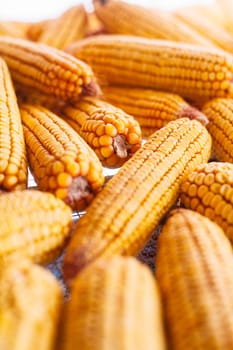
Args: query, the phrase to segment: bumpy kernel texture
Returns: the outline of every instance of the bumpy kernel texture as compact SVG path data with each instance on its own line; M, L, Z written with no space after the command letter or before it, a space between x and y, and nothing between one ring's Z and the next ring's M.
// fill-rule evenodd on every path
M72 44L67 50L68 52L90 64L102 84L119 85L150 88L175 93L191 100L198 104L200 104L215 97L229 97L233 96L233 85L232 81L233 67L233 59L231 55L221 50L175 42L149 39L124 35L99 35L101 36L88 38Z
M107 1L95 0L94 3L95 7L95 11L98 17L103 23L105 28L108 33L117 34L125 34L151 38L163 39L191 43L206 46L213 46L213 43L204 36L199 34L196 30L192 30L190 26L186 25L180 21L171 13L157 9L153 11L150 9L125 2L116 0Z
M184 209L172 211L164 226L159 237L156 261L156 276L161 293L165 320L167 331L168 348L172 350L185 350L222 349L231 350L233 346L233 317L232 313L233 303L233 281L232 277L233 263L232 247L219 226L197 213Z
M103 164L109 167L119 166L141 147L141 130L139 124L132 116L127 114L118 108L95 98L89 97L91 98L84 98L73 105L69 105L62 110L61 114L63 117L80 135L90 146L96 153Z
M144 145L122 166L120 170L107 184L90 205L87 212L78 222L73 237L68 245L64 259L64 273L67 280L72 279L80 270L99 258L111 256L115 254L134 255L141 249L160 220L177 199L181 182L185 175L196 168L199 164L210 157L211 139L205 127L197 121L183 118L170 123L152 135Z
M39 263L46 263L51 261L60 254L70 230L72 221L71 214L71 209L62 201L50 194L34 190L26 190L8 193L0 196L0 208L1 216L5 219L0 221L0 237L1 241L0 252L0 264L14 259L17 261L18 256L24 256L29 258L33 261Z
M44 29L43 33L42 33L37 41L45 44L62 50L69 44L84 37L85 26L87 19L85 9L83 5L78 5L70 8L65 12L58 18L53 21Z
M34 43L31 41L0 36L0 56L5 59L11 73L13 80L18 84L30 89L34 89L39 91L65 100L76 100L82 95L95 95L99 92L99 88L95 82L92 70L88 65L57 49L41 44Z
M25 138L29 160L29 164L38 186L41 190L51 192L63 200L74 209L83 209L92 199L95 193L100 189L103 184L104 180L102 165L92 149L84 141L66 122L50 111L40 106L26 105L21 105L21 112Z
M6 64L0 57L0 189L4 189L9 191L26 189L27 183L27 166L26 151L20 114L16 97L9 72Z
M216 159L216 160L220 161L233 163L233 99L218 98L220 99L215 99L206 104L203 108L203 113L205 113L209 120L208 129L212 137L213 141L213 153Z
M193 119L199 120L202 124L206 125L208 124L208 120L204 114L195 108L189 105L186 101L176 94L167 93L149 89L144 89L113 86L104 86L101 88L104 95L103 98L107 101L120 108L134 117L138 122L141 128L143 136L147 137L157 130L161 128L171 121L179 118L186 117Z
M181 198L184 205L188 208L195 210L208 217L222 227L223 230L233 244L233 164L212 162L198 166L195 172L189 174L181 186Z
M0 283L1 294L0 299L0 348L3 350L32 350L37 345L38 349L49 350L53 349L56 337L59 315L62 302L62 294L59 284L50 272L28 261L20 260L14 264L6 265L1 272Z
M76 278L72 286L70 301L65 305L64 314L61 327L62 333L61 338L58 339L59 350L73 350L79 348L85 350L91 349L94 350L106 349L117 350L130 350L135 349L142 350L146 349L151 350L165 350L165 343L163 330L159 296L157 286L151 273L147 267L143 265L133 258L114 257L110 260L102 260L92 265Z

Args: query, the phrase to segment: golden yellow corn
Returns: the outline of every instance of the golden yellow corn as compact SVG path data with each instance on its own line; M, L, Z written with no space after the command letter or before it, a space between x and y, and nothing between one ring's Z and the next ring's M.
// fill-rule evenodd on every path
M100 20L102 21L107 32L113 34L119 34L134 35L144 37L162 39L196 44L204 46L214 46L213 43L193 29L183 23L171 13L163 11L160 9L151 9L121 1L113 0L109 1L95 0L94 3L95 7L95 11Z
M97 17L95 12L89 12L85 15L87 15L87 21L85 31L85 36L88 36L100 34L102 33L102 35L105 31L104 27L101 21Z
M90 97L91 98L84 98L73 105L66 106L62 109L61 114L64 118L80 135L90 146L95 152L103 164L109 167L119 166L141 147L141 130L139 124L132 116L127 114L120 109L98 99Z
M148 267L144 266L134 258L115 257L109 260L104 260L92 265L77 277L72 285L71 294L71 300L65 305L64 312L64 317L62 321L61 328L62 335L58 340L59 350L73 350L78 349L87 350L102 350L106 349L117 350L130 350L134 349L141 350L161 350L165 350L165 344L160 303L160 298L155 281Z
M163 91L175 93L195 101L205 101L215 97L228 97L233 96L233 85L232 81L233 67L233 60L232 56L222 50L198 47L198 46L172 42L122 35L99 35L101 36L87 38L71 45L67 51L90 64L99 79L100 84L112 84L136 87L141 87L152 88Z
M156 275L162 298L167 332L168 347L172 350L202 350L206 349L229 350L233 349L233 317L232 313L233 303L233 281L232 277L233 263L233 251L222 230L213 222L197 213L183 209L179 209L173 212L165 224L159 237L158 246L158 252L156 260Z
M48 20L37 21L39 22L34 22L30 23L30 24L27 31L27 36L29 40L35 41L37 42L42 34L43 34L43 32L47 30L47 27L51 25L55 20L56 19L46 19Z
M217 223L224 231L233 244L233 164L212 162L210 163L202 164L193 172L188 175L187 179L182 183L181 190L181 197L182 201L186 207L196 211L206 216Z
M213 153L215 158L219 161L221 161L233 163L233 99L215 99L203 106L203 113L205 113L209 120L208 129L212 137L213 141Z
M27 184L27 165L25 144L21 119L16 97L9 72L6 63L0 57L0 189L10 190L21 190L26 188Z
M70 8L57 19L53 21L48 25L40 36L37 41L45 44L62 50L69 44L80 39L84 37L85 33L85 28L87 19L85 10L84 6L81 4Z
M108 257L115 254L128 255L136 254L142 248L160 220L177 199L181 182L184 176L198 165L209 158L211 145L211 139L205 127L197 121L183 118L171 122L151 136L145 144L122 166L120 170L107 184L88 208L87 212L78 222L73 236L68 246L64 259L64 275L68 282L82 269L100 257Z
M207 38L217 46L233 54L233 41L232 34L222 27L213 22L207 18L203 12L202 16L199 14L195 14L192 9L185 8L181 8L175 12L175 16L181 21L188 25L202 35Z
M36 182L41 190L51 192L63 200L74 209L83 209L92 199L95 193L100 189L103 184L104 180L102 165L94 152L78 134L63 120L48 110L40 106L26 105L21 105L21 111L26 145L29 159L29 163Z
M10 38L2 36L0 39L0 56L6 60L13 79L16 83L24 86L28 88L35 89L43 93L55 96L65 100L73 99L77 99L82 95L86 95L91 94L96 95L98 92L98 86L94 81L93 73L90 67L82 61L75 59L72 56L54 48L41 44L31 42L27 40Z
M33 261L39 263L46 263L51 261L60 254L69 233L72 222L71 213L71 209L62 201L55 197L50 193L45 193L34 190L27 190L23 191L17 191L5 194L0 197L0 211L2 219L0 222L0 237L1 241L0 250L0 264L12 260L17 260L18 256L24 256L29 258Z
M62 295L60 287L54 276L44 269L27 261L18 261L17 263L6 267L1 271L0 282L0 346L1 350L32 350L35 346L42 350L53 350L57 331L57 326L62 300Z
M147 137L157 130L161 128L171 121L179 118L186 117L198 120L205 125L209 122L203 113L190 105L178 95L174 94L161 92L156 90L133 88L117 86L104 86L101 88L104 95L103 98L107 101L120 108L134 117L140 125L143 136Z

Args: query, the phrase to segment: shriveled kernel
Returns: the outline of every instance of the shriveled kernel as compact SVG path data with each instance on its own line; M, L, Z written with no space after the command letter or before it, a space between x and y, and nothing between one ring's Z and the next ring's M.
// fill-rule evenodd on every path
M206 206L209 206L214 196L214 194L208 191L208 193L207 191L202 199L202 203Z

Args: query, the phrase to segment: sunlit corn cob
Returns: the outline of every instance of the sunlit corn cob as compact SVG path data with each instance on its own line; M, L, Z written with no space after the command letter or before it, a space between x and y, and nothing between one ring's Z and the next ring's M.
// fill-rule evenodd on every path
M148 267L143 265L133 258L114 257L112 260L102 260L88 268L75 279L71 291L71 300L65 305L61 328L62 336L58 340L59 350L73 350L78 349L87 350L102 350L106 349L117 350L133 350L131 349L144 350L165 349L165 342L162 323L162 319L160 303L160 298L155 281Z
M158 250L156 261L156 275L162 297L169 349L173 350L202 350L206 349L229 350L233 349L233 317L232 313L233 303L233 281L232 277L233 263L233 251L222 230L214 223L197 213L183 209L179 209L173 212L167 221L159 237Z
M178 95L156 91L157 90L131 88L116 86L103 86L102 89L104 99L109 102L135 117L135 119L139 122L143 136L148 136L165 125L169 122L183 117L187 117L198 120L205 125L209 122L208 121L204 114L199 111L195 108L191 106Z
M48 25L40 36L37 41L45 44L62 50L69 44L80 39L84 37L85 33L85 27L87 19L85 10L84 6L81 4L70 8L57 19L53 21Z
M103 23L105 28L108 33L134 35L144 37L171 40L197 44L205 46L214 46L213 43L203 36L180 21L171 13L163 11L160 9L151 9L121 1L114 1L116 0L109 1L95 0L94 2L96 14Z
M215 158L219 161L221 161L233 163L233 99L222 99L218 98L220 99L215 99L206 104L203 108L203 113L205 113L209 120L208 129L212 137L213 141L213 154Z
M8 193L0 196L0 211L2 219L0 222L0 237L1 241L0 250L0 263L7 262L13 259L17 261L18 256L24 256L29 258L33 261L39 263L46 263L51 261L60 254L70 230L72 221L71 214L71 209L62 201L55 197L50 193L45 193L34 190L26 190Z
M187 178L182 184L181 189L181 197L182 201L186 207L196 211L206 216L217 223L224 231L233 244L233 164L217 162L211 162L199 166L194 172L189 174Z
M72 57L72 56L54 48L41 44L34 43L27 40L10 38L2 36L0 39L0 56L6 60L13 79L18 84L20 84L28 88L36 89L45 94L53 95L65 100L70 99L77 99L81 95L86 95L91 94L96 95L98 91L98 87L94 80L93 72L90 67L83 62Z
M101 21L97 17L95 12L88 12L87 15L87 21L85 31L85 36L88 36L100 34L105 32L104 26L103 25Z
M25 189L27 185L27 165L25 144L21 119L16 97L9 72L6 64L0 57L0 189L13 190L18 190Z
M176 11L174 15L181 21L188 25L195 30L205 37L206 37L217 46L233 54L233 41L232 34L224 28L219 26L215 23L214 23L206 17L204 12L202 16L199 14L195 14L192 9L185 8L181 8Z
M6 267L1 271L0 282L0 346L1 350L32 350L35 346L39 349L48 350L53 350L56 337L58 319L60 312L62 300L62 295L60 287L54 276L44 269L27 261L18 261L17 263Z
M63 120L48 110L40 106L26 105L21 105L21 111L26 145L29 159L29 163L36 182L41 190L51 192L63 200L74 209L83 209L92 199L95 193L100 189L103 184L104 180L102 165L94 152L78 134Z
M36 22L31 23L28 28L27 33L28 38L33 41L38 41L40 37L47 28L50 25L56 20L54 19L46 19L48 20L44 20Z
M186 44L122 35L99 35L101 36L87 38L73 44L69 47L68 52L90 64L96 74L99 78L99 82L103 84L107 83L127 86L153 88L158 90L176 93L184 97L197 101L205 101L215 97L226 97L233 96L233 84L232 80L233 70L233 59L231 55L221 50L200 47Z
M141 130L139 124L132 116L127 114L121 110L107 103L94 98L85 98L73 105L65 106L61 113L64 118L80 135L90 146L95 152L103 164L107 166L119 166L141 147Z
M119 172L110 180L88 208L87 212L78 222L73 236L68 246L64 259L64 275L68 282L82 269L100 257L108 257L115 254L130 255L136 254L144 245L160 220L175 202L178 196L180 183L185 175L196 168L198 164L209 158L211 145L211 139L205 127L197 121L183 118L169 123L152 135L148 140L121 168Z

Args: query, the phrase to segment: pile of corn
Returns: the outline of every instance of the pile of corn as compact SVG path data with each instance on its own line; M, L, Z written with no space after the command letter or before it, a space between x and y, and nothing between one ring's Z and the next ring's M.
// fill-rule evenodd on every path
M211 6L204 5L182 8L172 12L145 8L116 0L93 0L94 12L88 14L83 5L74 6L60 16L36 23L0 22L0 239L0 350L34 350L35 345L42 350L174 350L233 350L233 342L233 132L233 7L230 0L219 1ZM160 225L161 227L155 259L155 275L135 258ZM59 281L43 266L54 261L58 256L63 256L62 269L64 282L69 290L69 298L65 301ZM104 176L104 167L121 169L107 182ZM28 187L28 168L33 175L37 186L33 189ZM86 210L80 220L74 222L71 215L80 210Z

